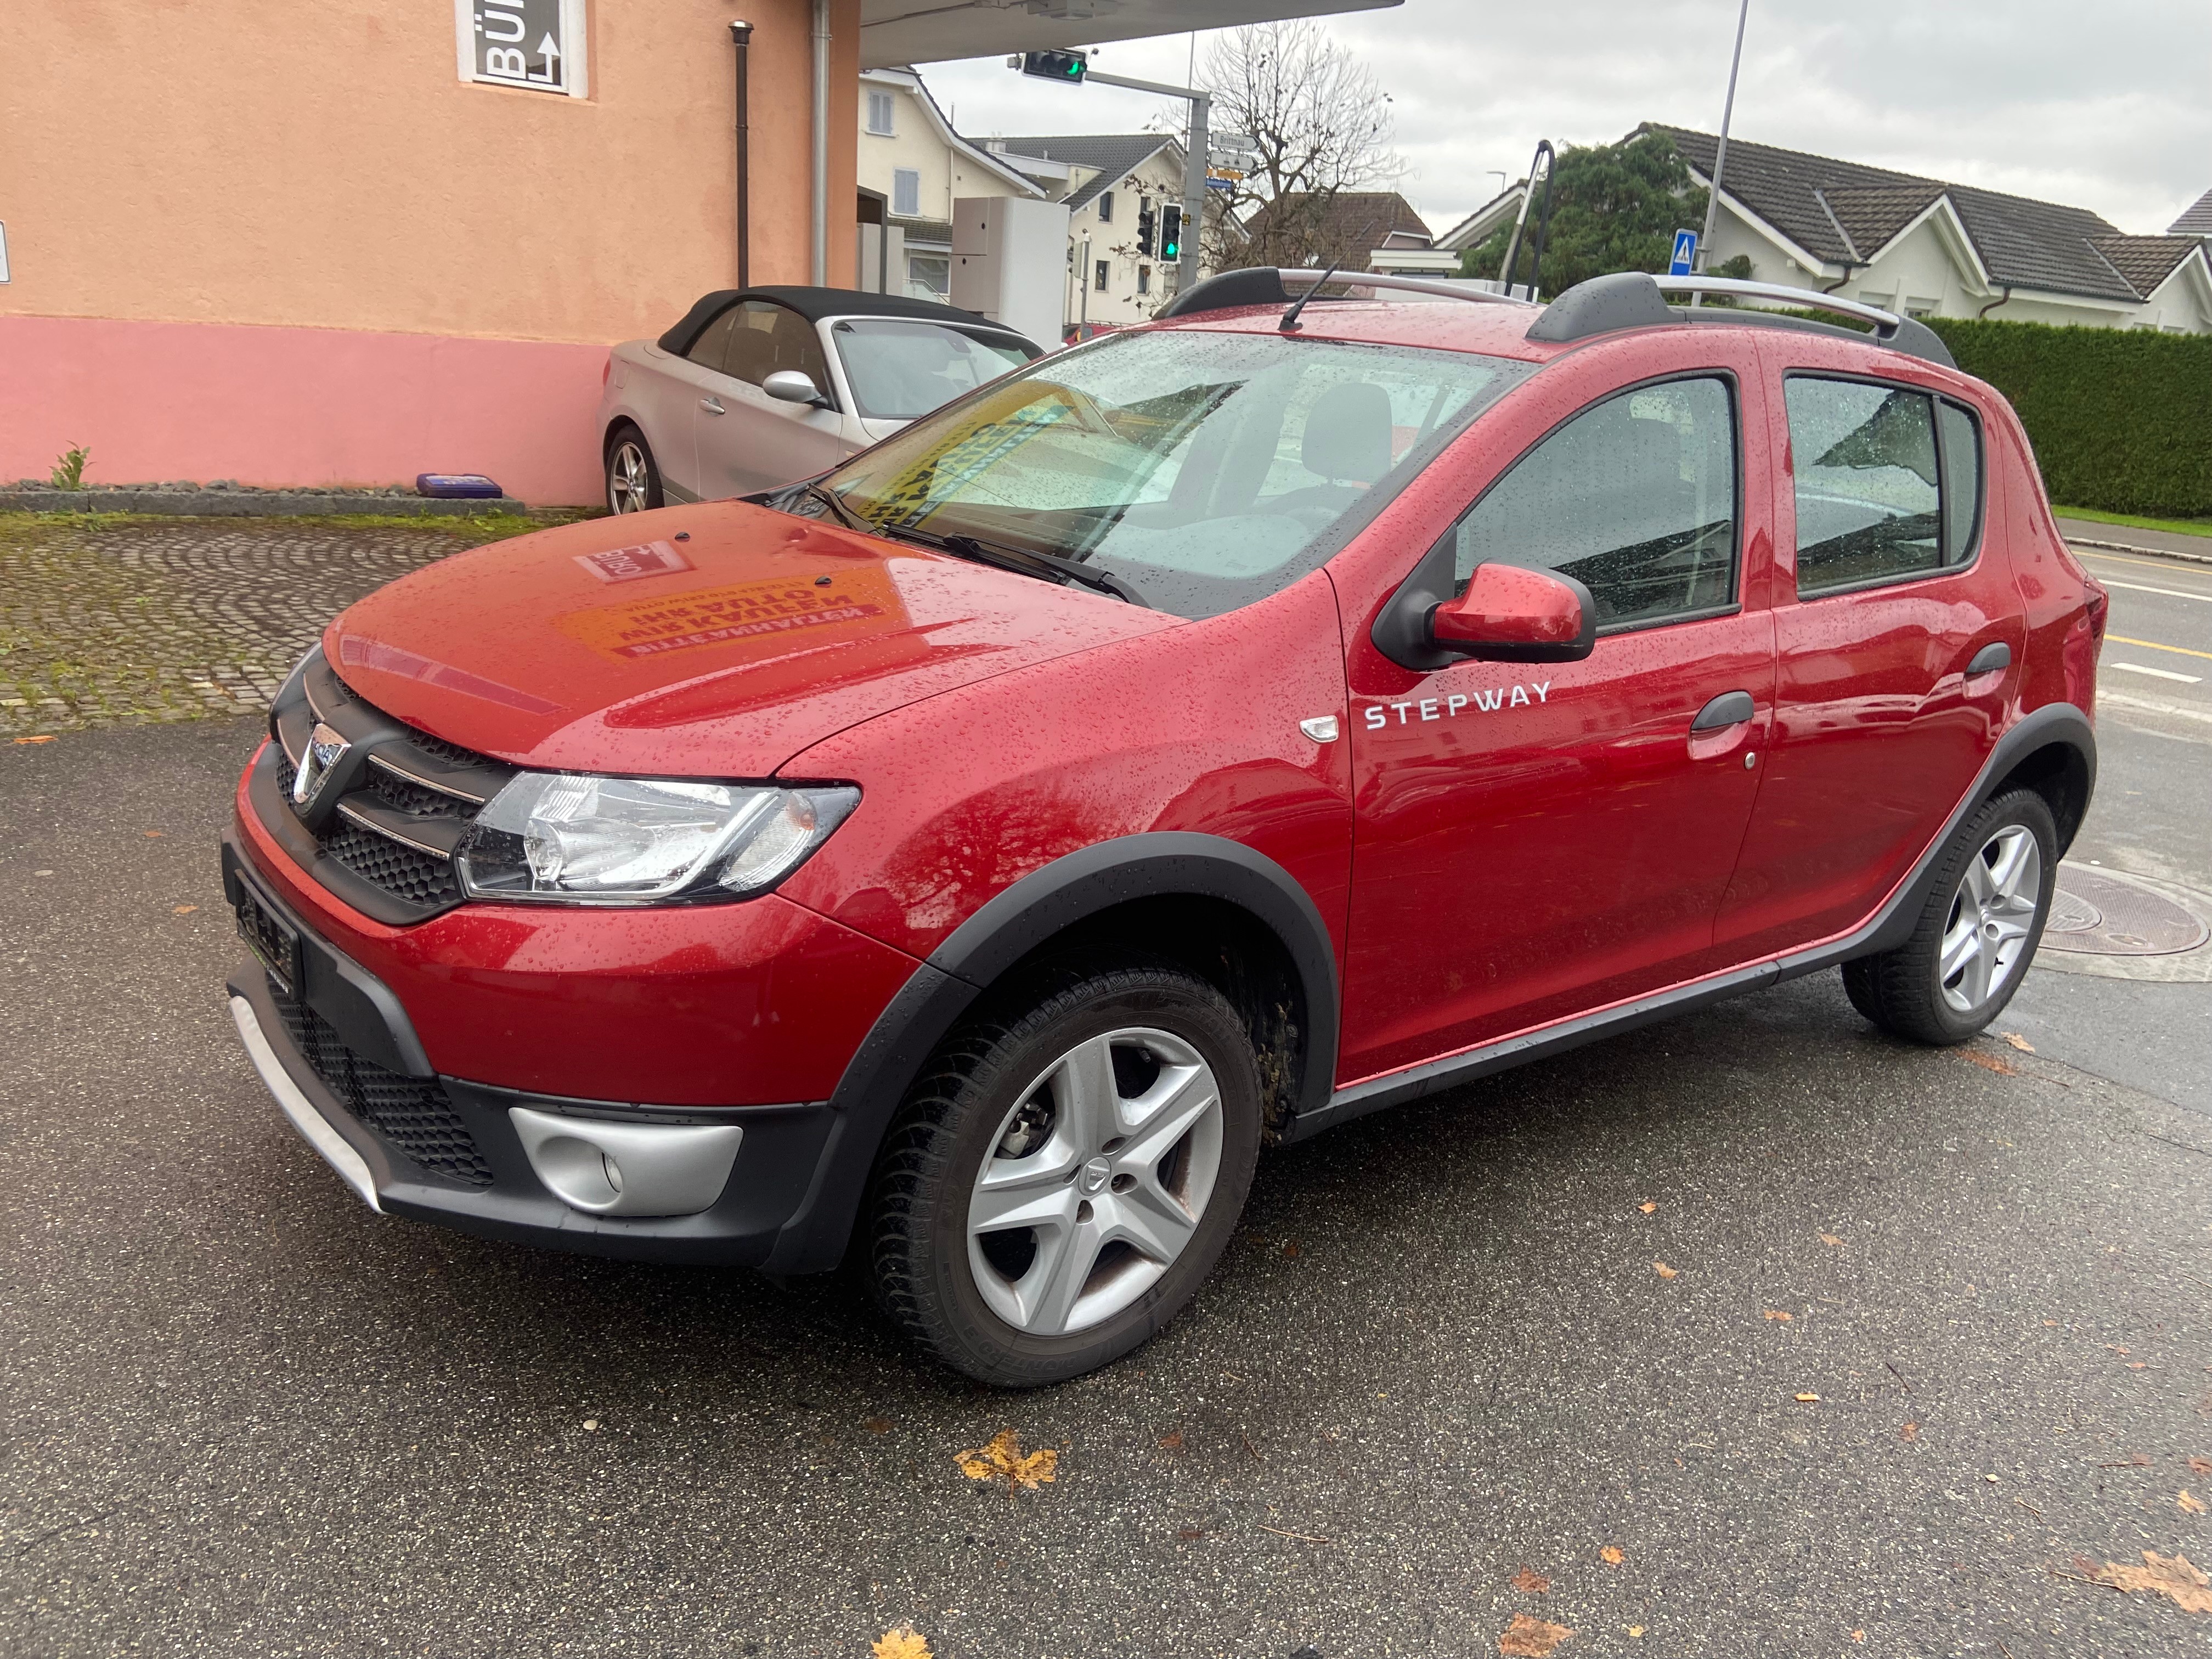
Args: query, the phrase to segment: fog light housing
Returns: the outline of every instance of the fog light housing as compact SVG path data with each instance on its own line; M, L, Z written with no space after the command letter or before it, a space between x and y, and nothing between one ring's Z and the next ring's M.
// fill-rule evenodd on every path
M672 1125L583 1118L518 1107L510 1109L509 1118L538 1177L562 1202L587 1213L622 1217L671 1216L697 1213L711 1207L726 1187L744 1132L740 1125Z

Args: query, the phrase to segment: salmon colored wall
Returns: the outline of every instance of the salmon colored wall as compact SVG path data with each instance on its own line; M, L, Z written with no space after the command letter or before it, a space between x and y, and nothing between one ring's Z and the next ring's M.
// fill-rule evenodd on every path
M434 414L405 410L408 390L470 373L490 377L459 402L520 433L532 416L490 395L523 381L544 392L576 379L567 355L449 354L395 343L398 335L605 346L664 330L703 291L735 282L732 13L751 20L752 276L756 283L809 280L811 13L804 0L587 0L590 97L582 100L462 82L457 76L453 0L75 0L8 8L6 75L0 77L0 202L14 280L0 289L0 323L12 316L267 325L282 330L237 360L259 374L300 374L343 360L357 398L307 398L228 372L171 386L130 355L150 337L170 368L216 365L246 337L223 333L196 346L131 332L37 334L42 349L66 343L82 361L27 361L30 337L11 329L0 359L0 479L41 472L66 441L91 444L94 478L252 477L264 469L245 448L215 471L175 460L125 466L124 455L164 453L140 404L163 400L258 441L269 428L258 410L293 407L334 428L384 420L381 429L333 434L318 452L366 457L398 453ZM860 0L832 0L830 283L852 285ZM332 356L320 334L371 331L380 343Z

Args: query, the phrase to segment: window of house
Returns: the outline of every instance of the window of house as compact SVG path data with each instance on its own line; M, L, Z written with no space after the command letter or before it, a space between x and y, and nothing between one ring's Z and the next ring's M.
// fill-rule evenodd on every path
M1110 222L1113 218L1115 191L1109 190L1100 193L1097 200L1097 216L1100 222Z
M1097 260L1094 268L1093 284L1094 291L1105 292L1109 289L1109 265L1107 260Z
M948 254L910 252L908 255L908 275L907 293L908 297L943 301L949 297L950 287L949 271L950 258Z
M896 168L893 174L893 193L892 213L910 217L919 216L920 174L916 169Z
M1922 392L1867 382L1794 375L1785 382L1796 508L1796 580L1800 596L1915 577L1967 562L1973 556L1980 516L1982 464L1978 427L1969 410Z
M1139 295L1149 295L1152 272L1150 266L1140 266L1137 268L1135 286L1136 291Z
M890 136L894 135L894 100L889 91L870 90L866 96L866 131L871 134Z
M1477 565L1487 562L1558 570L1583 582L1593 594L1600 626L1662 622L1725 606L1735 600L1737 562L1736 447L1731 387L1723 379L1701 377L1648 386L1617 394L1579 415L1523 457L1464 516L1455 530L1455 581L1462 592Z

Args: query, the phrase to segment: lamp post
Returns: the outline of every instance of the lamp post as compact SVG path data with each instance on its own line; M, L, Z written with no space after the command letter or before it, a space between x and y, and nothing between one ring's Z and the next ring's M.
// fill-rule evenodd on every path
M1708 206L1694 266L1701 274L1708 269L1710 248L1718 208L1741 55L1747 17L1749 0L1741 0L1735 40L1713 172L1710 183ZM1700 304L1703 295L1693 294L1691 301L1693 308Z

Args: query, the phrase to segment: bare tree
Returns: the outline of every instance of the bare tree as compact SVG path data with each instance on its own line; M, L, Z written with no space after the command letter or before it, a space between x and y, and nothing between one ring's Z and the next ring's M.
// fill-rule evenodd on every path
M1200 83L1212 92L1212 127L1218 133L1243 135L1256 145L1247 176L1226 191L1212 191L1204 244L1208 267L1218 270L1267 265L1296 266L1334 258L1344 251L1329 246L1330 209L1340 193L1386 186L1401 174L1404 166L1393 149L1390 100L1367 69L1311 21L1297 20L1243 27L1215 38L1206 48Z

